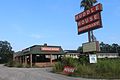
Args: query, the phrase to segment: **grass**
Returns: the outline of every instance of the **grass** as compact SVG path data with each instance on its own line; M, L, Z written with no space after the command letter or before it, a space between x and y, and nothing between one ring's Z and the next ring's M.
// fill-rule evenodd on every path
M9 61L7 64L6 62L4 66L13 67L22 67L23 65L15 61Z
M30 68L30 65L27 64L27 65L14 61L9 61L9 62L4 64L4 66L12 67L23 68Z
M53 67L54 72L62 72L64 68L64 66L71 66L76 68L75 72L70 76L76 76L88 78L93 78L98 79L96 78L105 79L120 79L120 58L116 59L107 59L109 58L105 59L98 59L98 63L94 64L88 64L90 63L82 64L81 64L79 60L74 59L70 58L66 58L64 59L60 62L56 64L55 63L54 69Z

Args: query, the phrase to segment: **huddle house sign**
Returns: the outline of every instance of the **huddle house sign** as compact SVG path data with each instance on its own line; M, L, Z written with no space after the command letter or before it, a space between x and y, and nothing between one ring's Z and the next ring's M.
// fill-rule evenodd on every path
M81 34L87 32L87 31L97 29L102 27L101 17L101 13L100 13L102 10L102 3L101 5L100 3L92 7L88 10L82 12L76 15L75 16L75 21L77 22L78 30L78 34Z
M77 25L80 27L86 24L88 24L97 20L100 20L100 15L101 14L97 13L93 15L83 19L79 21Z
M88 10L82 12L76 15L75 16L75 20L77 21L84 18L85 17L86 17L97 12L103 11L102 10L102 4L98 3L100 4L98 4L95 6L94 6Z

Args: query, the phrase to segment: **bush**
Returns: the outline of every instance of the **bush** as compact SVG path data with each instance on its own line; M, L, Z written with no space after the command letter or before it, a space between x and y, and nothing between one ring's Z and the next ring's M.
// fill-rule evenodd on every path
M17 63L15 61L11 61L7 63L6 62L4 66L13 67L15 67L13 66Z
M102 78L109 79L116 79L120 78L120 66L119 68L120 64L120 59L99 59L97 64L93 64L79 65L77 70L79 70L75 73L79 73L80 76L84 77L95 78L99 78L104 79Z
M0 59L1 57L0 62L0 64L4 64L9 62L12 61L13 55L14 54L4 54L0 53Z
M62 72L63 70L63 66L61 62L59 62L55 63L55 65L53 67L53 72Z
M88 78L93 78L108 79L120 79L120 66L119 68L120 64L120 59L98 59L98 63L94 64L90 64L86 62L82 64L81 65L79 61L78 63L78 60L72 58L68 58L64 57L61 62L59 62L56 64L55 65L53 68L54 71L57 72L62 72L64 67L64 66L68 66L75 67L76 69L73 75L72 73L72 76L78 76ZM84 59L84 58L80 60L83 60L82 62L84 62Z
M119 68L120 64L120 60L118 59L100 59L102 60L98 60L98 62L95 66L96 72L98 72L98 75L102 78L120 78L120 66Z
M89 56L87 55L80 55L79 60L80 64L84 65L88 63L89 63Z
M19 63L16 63L14 67L21 68L23 67L23 64Z
M66 66L77 67L79 63L78 60L70 57L63 57L61 62L63 66Z
M6 62L4 66L12 67L16 67L20 68L24 67L23 64L20 63L15 61L9 61L7 64Z
M58 62L54 65L53 70L55 72L60 72L61 71L62 72L64 68L64 66L77 67L79 63L78 64L78 60L70 57L63 57L60 62Z
M80 76L93 76L95 73L94 67L93 69L91 66L81 65L81 63L78 67L77 65L77 69L75 71L76 74Z

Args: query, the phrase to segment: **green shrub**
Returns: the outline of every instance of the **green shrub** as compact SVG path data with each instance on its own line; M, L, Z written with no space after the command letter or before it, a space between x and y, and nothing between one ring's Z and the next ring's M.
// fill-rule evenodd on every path
M19 63L17 63L16 62L15 67L20 68L24 67L23 66L23 64Z
M86 55L81 55L79 58L79 60L80 64L84 65L88 63L89 63L89 57Z
M66 66L77 67L79 63L78 64L78 60L70 57L63 57L61 61L56 63L53 68L53 69L54 72L58 72L63 71L65 65Z
M64 67L65 66L69 66L74 67L76 68L74 74L71 75L73 76L77 76L89 78L93 78L108 79L120 79L120 61L119 57L118 59L98 59L98 63L94 64L91 64L85 61L88 59L84 58L78 60L82 61L80 62L77 60L72 58L68 58L64 57L63 59L62 57L62 61L57 63L53 68L54 71L57 72L62 72ZM79 63L83 62L82 63L82 64Z
M120 66L119 68L120 64L120 60L118 59L100 59L102 60L98 60L98 62L95 67L96 71L97 73L98 71L98 75L102 78L120 78Z
M13 67L15 67L13 66L17 63L14 61L9 61L7 64L6 62L4 66Z
M55 65L53 67L53 72L62 72L63 70L63 66L61 62L59 62L55 63Z
M70 57L63 57L61 63L64 65L62 66L66 66L77 67L79 63L78 60Z
M20 63L15 61L9 61L7 64L6 62L4 66L12 67L16 67L21 68L23 67L23 64Z

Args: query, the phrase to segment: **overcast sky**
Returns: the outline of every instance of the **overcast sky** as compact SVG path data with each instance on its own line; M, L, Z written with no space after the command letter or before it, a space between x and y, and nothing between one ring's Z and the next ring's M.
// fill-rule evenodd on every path
M55 45L62 46L63 49L76 49L84 43L88 41L87 34L88 33L80 34L82 35L77 35L77 25L75 21L75 15L83 11L83 8L80 8L80 1L82 0L0 0L0 40L6 40L11 43L12 46L14 51L18 51L31 46L34 45L39 45L46 43L49 45ZM96 37L98 41L102 41L109 44L116 43L120 44L120 0L99 0L98 2L102 3L103 5L102 18L103 28L98 29L94 31Z

